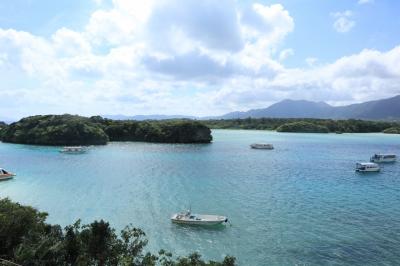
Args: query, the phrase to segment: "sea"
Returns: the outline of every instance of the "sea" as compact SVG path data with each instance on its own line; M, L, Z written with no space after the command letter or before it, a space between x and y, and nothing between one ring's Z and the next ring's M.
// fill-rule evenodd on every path
M7 197L22 204L30 205L49 214L47 222L66 226L81 218L83 225L101 219L109 222L118 231L129 225L141 228L145 231L149 242L147 250L157 252L160 248L170 251L177 256L184 256L197 251L206 260L222 260L225 255L236 256L238 265L400 265L400 162L381 165L381 172L365 174L355 172L355 162L368 162L373 153L394 153L400 156L400 136L387 134L308 134L250 130L212 130L213 142L209 144L160 144L137 142L112 142L104 146L91 146L85 154L75 155L59 153L60 147L51 147L0 143L0 166L18 175L12 180L0 182L0 198ZM193 227L174 224L170 222L170 215L190 208L193 213L223 215L228 217L230 224L214 227ZM248 145L260 142L274 144L275 150L253 150Z

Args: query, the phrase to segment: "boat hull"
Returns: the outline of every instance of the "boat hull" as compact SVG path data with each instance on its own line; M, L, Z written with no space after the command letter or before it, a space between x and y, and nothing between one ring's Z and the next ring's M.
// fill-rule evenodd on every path
M82 154L87 152L85 151L72 151L74 152L70 151L60 151L60 153L67 154Z
M263 149L268 150L272 150L275 148L271 145L263 145L253 144L249 146L253 149Z
M60 150L61 153L68 154L81 154L86 152L86 148L81 146L67 146L65 147Z
M0 176L0 181L10 180L10 179L14 178L15 174L9 174L3 175L5 174L1 175Z
M381 170L379 169L356 169L356 172L372 172L370 173L374 172L378 172Z
M225 222L225 220L221 221L189 221L179 220L171 219L173 223L179 224L190 225L208 226L217 225L221 224Z
M183 216L179 214L176 214L171 217L171 221L174 223L179 224L190 225L203 226L207 226L218 225L223 223L228 222L228 221L227 217L223 216L211 215L199 215Z
M371 160L369 161L376 163L391 163L396 162L396 158L384 159L377 159L371 158Z

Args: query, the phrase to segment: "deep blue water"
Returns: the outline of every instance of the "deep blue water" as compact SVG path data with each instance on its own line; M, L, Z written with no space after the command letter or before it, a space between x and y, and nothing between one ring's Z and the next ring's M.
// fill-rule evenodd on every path
M359 174L354 172L355 161L367 161L374 152L393 152L400 155L400 137L395 135L371 134L289 134L261 131L213 130L214 140L212 144L198 145L182 145L135 143L111 143L106 146L91 147L87 154L79 155L59 154L58 148L0 143L0 166L19 174L13 181L0 182L0 197L9 197L15 201L31 205L49 213L49 222L67 225L80 218L86 223L103 218L119 229L130 223L145 230L149 239L149 247L152 251L164 248L182 256L196 250L209 259L220 259L227 254L236 256L241 265L400 265L400 162L384 165L381 174ZM185 227L172 224L169 219L172 213L185 209L190 205L194 212L227 215L234 226L212 229ZM249 149L249 144L260 141L274 143L275 151Z

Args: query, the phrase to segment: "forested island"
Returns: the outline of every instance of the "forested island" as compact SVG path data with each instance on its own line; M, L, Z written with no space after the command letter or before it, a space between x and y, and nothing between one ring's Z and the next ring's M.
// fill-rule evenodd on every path
M400 123L398 122L377 121L357 120L353 119L343 120L321 119L305 119L295 118L291 119L279 118L248 118L244 119L230 119L208 120L203 120L202 122L209 127L213 129L246 129L269 130L275 130L279 132L318 133L374 133L379 132L395 134L396 133L400 133Z
M221 262L209 261L204 261L198 253L194 253L186 257L175 257L172 253L161 250L155 254L144 251L148 241L144 232L140 229L128 226L118 234L108 223L102 220L82 226L79 220L73 224L63 228L59 225L47 224L46 219L48 214L37 210L29 206L24 206L6 199L0 199L0 265L96 265L100 266L109 265L131 265L152 266L156 265L167 266L235 266L235 257L226 256Z
M46 145L103 145L110 141L138 141L168 143L207 143L211 142L212 138L210 129L201 122L189 120L139 121L133 121L129 120L125 121L105 119L99 116L89 117L91 118L66 114L64 115L40 115L24 118L17 122L7 125L3 125L0 129L0 139L4 142L25 144Z

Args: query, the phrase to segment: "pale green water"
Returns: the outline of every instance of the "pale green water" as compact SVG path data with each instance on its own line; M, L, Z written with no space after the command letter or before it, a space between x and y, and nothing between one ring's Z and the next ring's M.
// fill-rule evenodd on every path
M103 218L119 229L130 223L145 229L150 241L149 249L156 250L162 248L184 255L192 251L198 251L209 259L220 259L227 254L236 256L241 265L378 265L400 265L400 163L385 165L381 173L365 175L354 173L355 161L367 161L374 152L393 152L400 155L400 137L393 135L371 134L288 134L260 131L213 130L214 143L204 145L180 145L137 143L112 143L106 146L92 147L86 155L61 155L57 148L7 144L0 143L0 166L19 174L14 180L0 183L0 197L8 196L13 200L34 206L50 213L49 222L67 225L82 217L83 223ZM171 214L186 208L190 204L195 212L227 215L234 226L220 229L211 229L183 227L172 224L169 219ZM276 149L272 151L251 150L248 144L260 141L273 143Z

